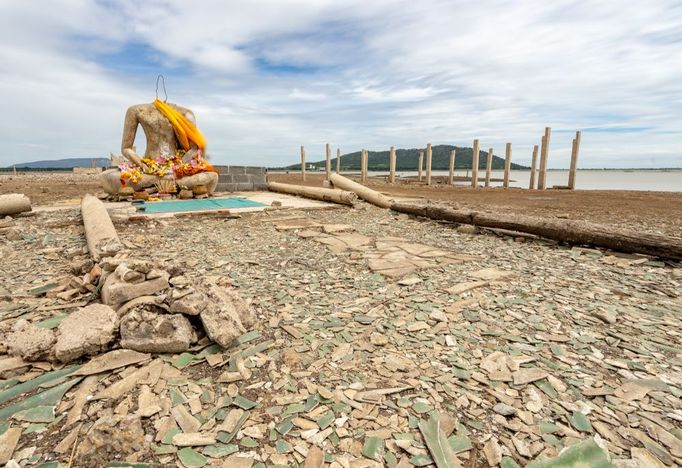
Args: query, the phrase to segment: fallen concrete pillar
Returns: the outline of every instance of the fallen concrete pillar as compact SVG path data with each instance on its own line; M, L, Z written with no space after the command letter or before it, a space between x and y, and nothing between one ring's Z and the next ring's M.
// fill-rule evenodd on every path
M90 254L94 261L98 261L105 256L112 256L122 249L122 244L121 244L116 231L103 203L98 199L91 195L87 194L82 198L81 210L87 243Z
M22 194L8 194L4 195L0 195L0 216L15 215L24 212L28 212L32 211L30 199L26 196Z
M352 206L353 206L358 197L352 192L344 191L336 189L303 186L273 182L268 182L268 188L270 191L300 196L312 199Z
M390 208L393 202L393 200L378 192L338 174L332 174L329 179L335 187L353 192L359 197L364 200L382 208Z

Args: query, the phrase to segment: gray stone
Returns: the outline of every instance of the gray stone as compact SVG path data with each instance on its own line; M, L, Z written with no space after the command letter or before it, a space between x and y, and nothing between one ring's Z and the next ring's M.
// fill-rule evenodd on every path
M192 327L187 318L180 314L172 314L158 313L150 309L133 310L120 320L121 347L141 352L162 353L174 353L187 351L192 341L193 333Z
M109 306L102 304L91 304L72 313L61 322L58 329L58 335L54 353L59 361L68 362L87 354L93 354L105 350L108 344L114 339L118 323L117 313Z

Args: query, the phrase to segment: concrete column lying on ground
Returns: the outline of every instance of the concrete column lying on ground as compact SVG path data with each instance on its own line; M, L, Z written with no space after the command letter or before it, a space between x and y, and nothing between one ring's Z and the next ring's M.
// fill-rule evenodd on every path
M452 150L450 156L449 169L449 173L448 184L453 186L454 182L454 169L456 153L456 150Z
M602 225L578 220L569 220L512 214L481 212L465 210L458 210L443 206L431 205L420 205L404 203L395 203L390 207L394 211L433 219L526 233L571 244L596 246L629 253L637 253L677 260L682 260L682 238L662 235L623 230L613 226Z
M394 183L395 181L396 158L396 155L394 146L390 146L389 162L389 166L390 170L389 177L389 183Z
M306 179L305 157L305 151L304 146L301 146L300 152L301 154L301 168L302 180L305 181Z
M472 188L477 188L478 184L478 176L479 154L479 140L475 139L473 143L472 164L472 175L471 184Z
M352 206L357 200L356 194L352 192L334 189L304 186L298 185L269 182L267 187L270 191L300 196L312 199Z
M32 209L30 199L23 194L7 194L3 195L0 195L0 216L9 216L18 214L24 212L30 212Z
M426 149L426 184L431 186L432 159L432 150L431 145L432 144L428 143Z
M540 159L540 170L538 182L538 189L542 190L546 190L546 174L548 159L549 147L551 132L551 128L546 126L545 133L542 140L541 152Z
M577 167L577 163L581 138L581 131L577 131L575 139L573 141L571 160L568 185L569 189L574 190L575 188L575 183Z
M108 256L112 256L119 252L122 248L119 238L107 211L103 203L97 198L87 193L82 199L81 210L87 244L92 259L97 262L103 257Z
M424 153L423 151L419 151L418 164L418 181L421 182L422 180Z
M510 173L511 165L511 143L506 143L505 159L504 174L503 184L504 188L509 188Z
M536 173L537 165L538 149L538 145L534 145L533 149L531 169L529 185L529 189L533 190L535 187Z
M341 153L339 148L337 148L336 170L336 173L340 173L341 171Z
M486 168L485 187L489 187L490 185L491 173L492 169L493 153L493 148L489 148L489 149L486 162Z
M339 174L332 174L330 179L333 185L340 189L353 192L360 198L366 201L382 208L390 208L393 202L393 200L376 191L355 182Z
M328 142L326 145L326 167L325 165L326 173L326 177L328 180L331 174L331 150L330 145Z

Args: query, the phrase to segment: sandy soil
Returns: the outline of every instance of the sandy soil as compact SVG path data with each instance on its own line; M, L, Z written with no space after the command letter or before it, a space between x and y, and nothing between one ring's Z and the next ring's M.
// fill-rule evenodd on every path
M678 236L682 233L682 193L672 192L551 190L543 191L534 191L519 189L480 188L452 187L446 185L445 178L434 177L435 185L430 187L415 181L400 181L394 185L389 185L381 179L371 179L367 185L377 190L394 196L407 197L419 197L446 202L463 208L542 216L557 216L619 226L620 228L640 229L652 232ZM268 180L285 183L321 186L324 174L307 174L305 184L301 179L300 174L289 174L271 173Z
M463 208L491 211L499 211L541 216L556 216L607 224L629 229L639 229L650 232L679 236L682 231L682 192L606 191L570 191L560 190L532 191L520 189L503 190L498 188L475 190L461 186L451 187L446 185L443 177L434 177L434 185L430 187L415 181L400 181L394 185L389 185L382 179L372 179L367 183L370 187L394 196L427 198L444 202ZM42 205L79 198L86 193L96 193L101 191L98 181L91 175L77 175L70 173L22 173L18 175L0 174L0 193L25 193L35 205ZM300 174L271 173L268 177L272 181L321 187L324 174L307 174L307 182L302 182Z

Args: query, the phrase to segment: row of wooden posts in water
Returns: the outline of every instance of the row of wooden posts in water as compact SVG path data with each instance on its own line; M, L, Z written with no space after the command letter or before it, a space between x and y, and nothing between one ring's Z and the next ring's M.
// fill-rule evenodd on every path
M546 190L546 183L547 164L549 153L549 144L551 133L551 127L546 127L541 142L541 146L534 145L533 149L529 189ZM425 185L432 185L432 150L430 142L426 148L426 167L423 171L424 151L419 151L418 170L418 181L423 181L423 172L425 172ZM572 149L568 185L562 188L575 189L577 162L581 137L581 132L577 131L572 143ZM473 146L471 188L477 188L479 184L478 178L480 143L476 138L473 142ZM511 166L511 143L506 143L503 188L509 188L509 174ZM395 148L391 145L389 156L389 183L395 183L396 155ZM368 150L361 149L361 182L366 182L368 175ZM486 167L485 187L490 187L493 156L493 148L490 148L487 156ZM450 154L448 184L453 186L456 151L452 150ZM331 145L326 143L326 176L328 180L332 171ZM301 171L303 180L306 180L305 153L304 146L301 146ZM341 172L341 151L337 148L336 163L336 174ZM540 158L538 169L538 150ZM536 169L538 173L536 185Z

